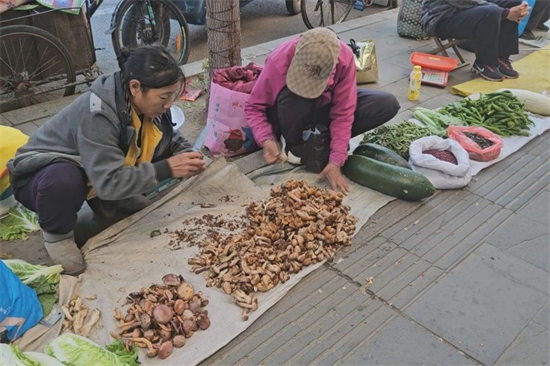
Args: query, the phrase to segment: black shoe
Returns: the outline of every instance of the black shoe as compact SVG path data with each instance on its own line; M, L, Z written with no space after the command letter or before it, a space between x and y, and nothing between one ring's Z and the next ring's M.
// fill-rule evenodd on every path
M491 81L501 81L504 79L504 75L499 71L498 67L494 67L489 65L485 65L481 66L476 63L474 63L471 69L473 73L478 75L484 79Z
M499 59L499 71L503 74L505 78L510 79L514 79L519 77L519 73L513 69L511 63L509 59Z
M527 30L526 28L520 37L521 38L525 40L536 40L537 38L533 32L529 30Z
M548 32L550 29L550 28L543 24L540 25L535 28L540 31Z

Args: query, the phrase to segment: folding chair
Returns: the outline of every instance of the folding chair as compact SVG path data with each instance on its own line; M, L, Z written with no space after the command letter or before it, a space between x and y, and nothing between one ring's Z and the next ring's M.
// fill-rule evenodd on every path
M432 54L436 54L440 53L446 57L450 57L446 50L446 49L451 48L453 49L457 57L460 61L456 69L462 68L463 67L469 65L464 59L459 50L457 45L465 41L464 40L452 39L447 39L446 43L441 42L445 40L443 40L435 36L432 38L436 44L437 47L427 53Z

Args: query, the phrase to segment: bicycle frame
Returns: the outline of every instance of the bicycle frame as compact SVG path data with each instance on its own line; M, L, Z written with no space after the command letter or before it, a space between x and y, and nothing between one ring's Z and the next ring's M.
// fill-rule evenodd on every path
M86 3L86 15L88 19L89 20L100 6L103 2L105 0L86 0L85 5Z

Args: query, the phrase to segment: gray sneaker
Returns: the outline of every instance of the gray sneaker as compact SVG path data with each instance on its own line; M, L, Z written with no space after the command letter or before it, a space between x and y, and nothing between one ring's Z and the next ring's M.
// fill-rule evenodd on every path
M508 59L499 59L499 70L503 75L505 78L510 79L515 79L519 77L519 73L515 70L513 68L510 60Z
M490 81L501 81L504 79L504 75L500 72L499 68L489 65L479 65L475 62L472 66L471 70L473 73L478 75L484 79Z
M82 273L86 268L84 260L80 251L75 242L73 232L66 234L54 234L43 231L44 245L48 254L53 262L62 266L64 270L64 274L76 276Z

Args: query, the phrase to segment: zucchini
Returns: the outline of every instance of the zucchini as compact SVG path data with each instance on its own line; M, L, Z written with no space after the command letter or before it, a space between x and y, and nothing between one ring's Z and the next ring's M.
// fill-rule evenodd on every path
M404 168L411 169L411 168L406 160L398 154L392 150L380 145L372 143L366 143L364 144L360 144L353 152L354 155L359 155L371 158L378 161L393 165L400 166Z
M408 201L418 201L431 196L435 193L435 189L431 182L422 174L403 167L389 164L367 157L359 155L350 155L342 169L345 176L359 184L391 196L399 198Z

